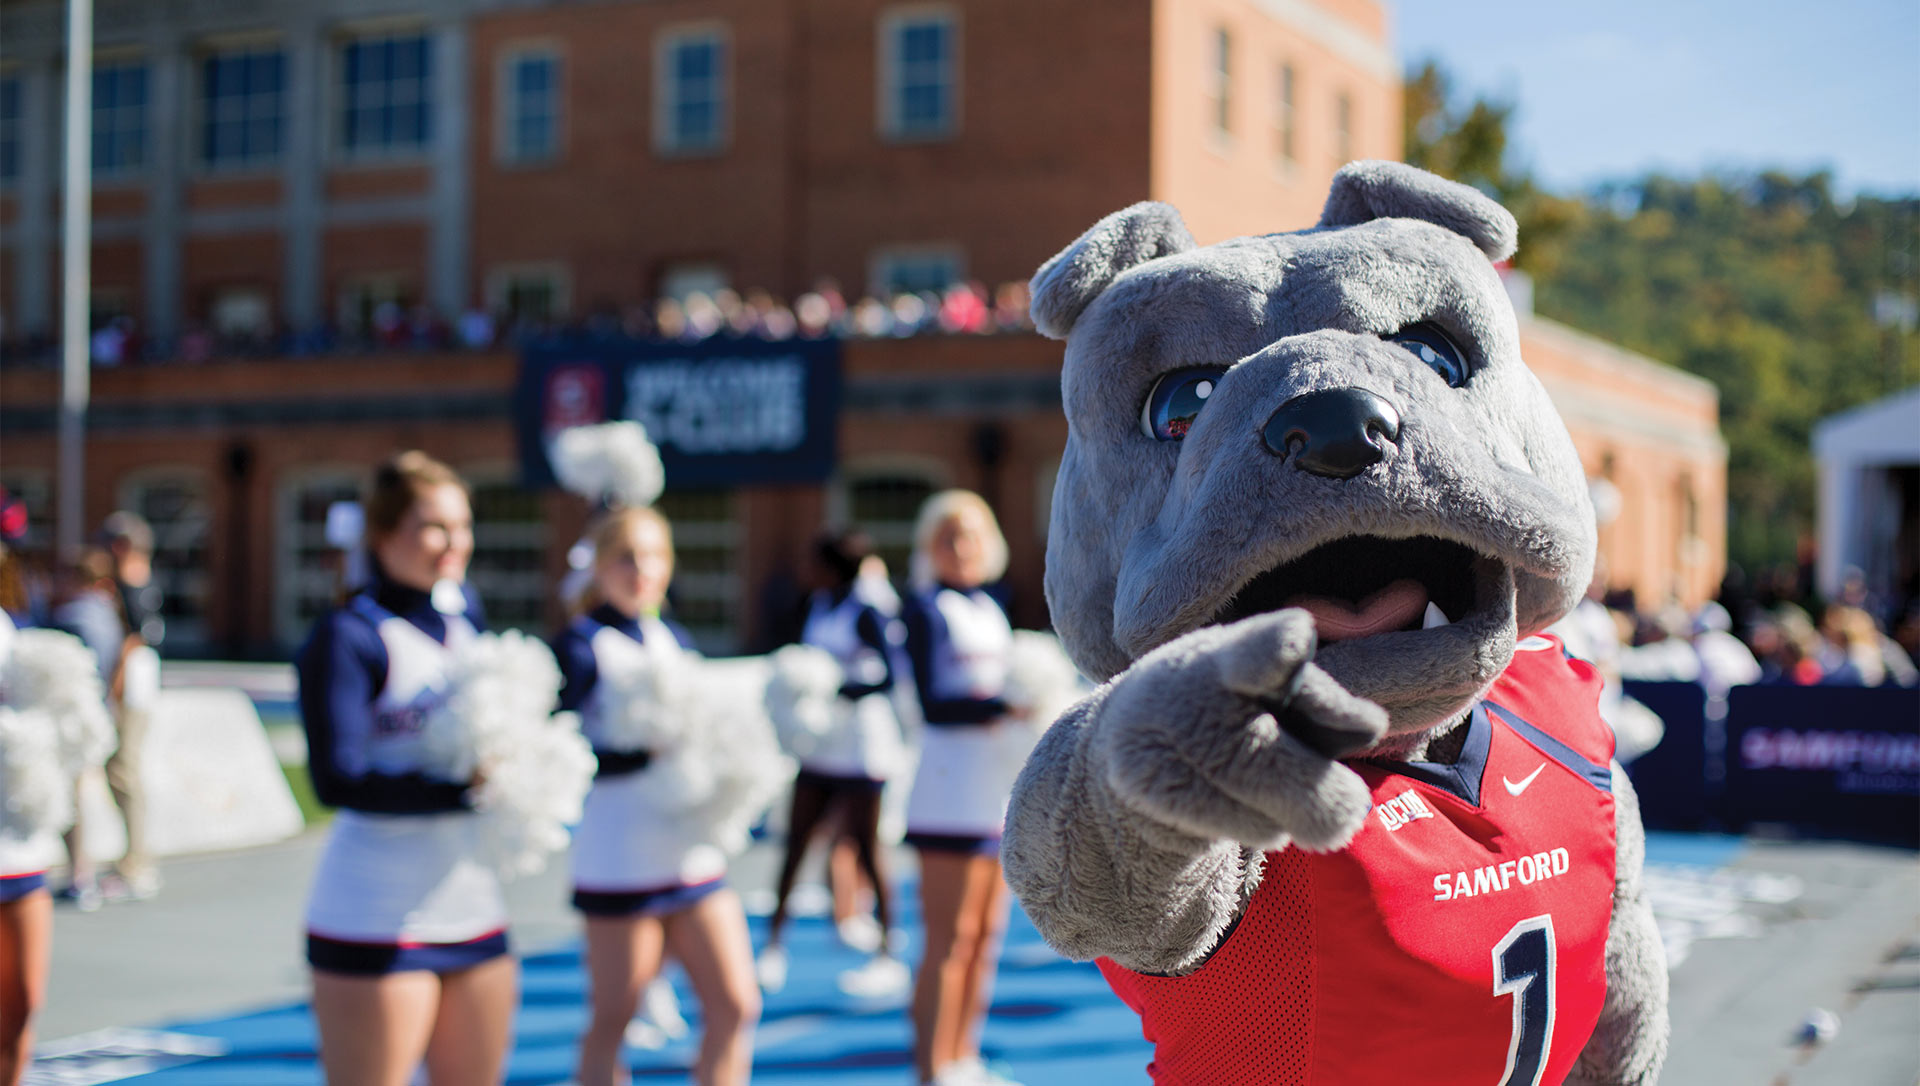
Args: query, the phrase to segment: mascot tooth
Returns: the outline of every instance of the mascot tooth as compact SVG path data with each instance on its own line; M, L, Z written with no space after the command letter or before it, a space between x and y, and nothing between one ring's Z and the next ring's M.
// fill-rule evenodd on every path
M1003 848L1006 876L1044 936L1065 955L1095 959L1156 1045L1152 1073L1159 1083L1653 1083L1665 1054L1667 984L1664 957L1640 879L1645 844L1635 801L1596 707L1600 677L1539 633L1580 599L1594 563L1595 527L1580 463L1562 422L1520 356L1518 326L1494 265L1515 250L1514 218L1479 192L1401 164L1359 161L1339 172L1316 227L1198 247L1171 206L1146 202L1108 216L1039 270L1032 287L1036 324L1066 343L1062 397L1070 429L1053 503L1045 587L1060 638L1083 672L1105 682L1041 738L1013 795Z

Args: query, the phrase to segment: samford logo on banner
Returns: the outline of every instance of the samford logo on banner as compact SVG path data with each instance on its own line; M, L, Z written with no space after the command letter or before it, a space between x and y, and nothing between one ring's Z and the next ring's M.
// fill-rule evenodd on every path
M1894 688L1747 686L1730 691L1727 730L1725 815L1731 829L1758 822L1785 823L1809 831L1858 839L1920 844L1920 690Z
M692 345L621 340L549 342L525 349L514 414L526 485L553 485L546 449L555 434L564 427L614 419L639 421L659 448L669 487L823 482L835 465L840 381L838 343L831 341L713 340Z

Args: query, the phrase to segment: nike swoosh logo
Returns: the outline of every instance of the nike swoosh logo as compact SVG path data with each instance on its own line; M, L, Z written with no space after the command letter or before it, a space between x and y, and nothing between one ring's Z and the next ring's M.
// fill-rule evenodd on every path
M1545 764L1543 763L1518 783L1516 783L1502 775L1502 781L1509 794L1516 797L1522 794L1531 784L1544 768Z

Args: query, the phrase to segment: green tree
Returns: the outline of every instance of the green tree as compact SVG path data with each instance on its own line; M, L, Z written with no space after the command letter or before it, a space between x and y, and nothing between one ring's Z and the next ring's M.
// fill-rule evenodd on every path
M1682 178L1656 174L1601 186L1576 198L1546 193L1512 160L1507 134L1513 103L1459 100L1445 72L1430 61L1410 73L1404 85L1407 161L1475 186L1504 201L1520 222L1522 245L1514 263L1534 276L1536 308L1543 314L1706 378L1719 388L1722 432L1729 445L1730 558L1752 568L1793 559L1814 518L1811 428L1822 417L1920 383L1920 335L1902 310L1920 300L1920 196L1835 198L1827 173L1795 176L1775 171Z

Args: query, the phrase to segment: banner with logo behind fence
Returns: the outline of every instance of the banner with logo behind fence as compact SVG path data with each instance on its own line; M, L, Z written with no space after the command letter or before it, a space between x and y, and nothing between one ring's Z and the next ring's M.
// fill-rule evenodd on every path
M659 450L669 488L823 482L834 470L840 390L839 347L836 341L715 339L689 344L618 339L571 339L537 343L524 349L514 408L524 485L540 488L554 484L547 451L555 434L568 427L617 420L639 421Z
M1804 831L1861 840L1920 845L1920 690L1895 688L1750 686L1733 688L1729 701L1725 814L1730 828L1739 829L1758 823L1782 823Z

